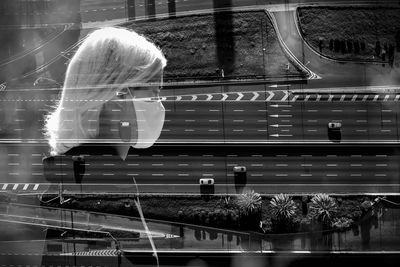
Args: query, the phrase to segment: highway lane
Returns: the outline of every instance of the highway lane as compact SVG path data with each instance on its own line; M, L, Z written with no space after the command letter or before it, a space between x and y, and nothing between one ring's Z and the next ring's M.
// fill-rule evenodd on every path
M171 185L197 185L199 178L214 178L217 186L234 185L233 166L247 166L247 183L262 191L265 186L275 187L286 192L293 190L292 185L296 188L297 192L302 191L316 190L334 192L331 188L342 187L340 193L351 187L358 192L370 192L370 186L392 187L390 191L385 192L399 193L400 178L399 173L399 148L383 147L347 147L339 146L305 147L277 146L273 147L253 146L177 146L157 146L144 150L131 150L125 162L114 156L108 155L85 155L85 174L81 183L106 184L132 184L132 176L139 185L152 185L166 189ZM7 154L2 157L0 177L2 177L0 187L1 191L35 191L32 187L39 189L40 183L75 183L71 158L67 157L57 161L44 172L40 154L32 154L32 160L25 177L17 171L21 169L21 154ZM19 149L9 145L8 148ZM44 176L51 177L47 181Z
M162 100L166 110L165 124L158 143L246 143L309 142L309 143L332 142L329 138L327 126L329 122L342 122L341 143L351 142L356 143L365 142L376 143L399 142L399 105L400 95L394 92L344 93L302 93L283 90L267 91L251 91L233 92L228 89L226 93L206 93L187 95L180 95L181 91L167 90L163 93ZM50 111L58 96L57 90L51 92L41 91L27 91L14 91L0 92L0 132L2 141L21 141L44 142L42 130L44 115ZM102 117L110 126L110 131L118 131L115 122ZM123 111L116 108L115 113ZM114 142L123 142L117 138ZM73 112L72 108L66 112ZM95 99L90 101L99 101Z

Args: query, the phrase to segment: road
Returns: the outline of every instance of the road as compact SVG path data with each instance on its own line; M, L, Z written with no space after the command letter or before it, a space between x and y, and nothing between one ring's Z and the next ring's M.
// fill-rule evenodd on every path
M277 192L298 193L306 192L353 193L369 192L374 193L398 193L400 188L399 171L399 149L390 147L335 147L331 146L309 147L278 146L274 147L254 146L226 146L222 149L218 146L182 146L178 147L162 146L157 146L144 150L132 150L124 162L113 156L107 155L90 156L86 158L85 175L81 183L96 184L131 184L126 192L135 192L131 177L135 177L141 192L151 192L178 193L199 192L198 182L199 178L214 178L218 188L217 193L232 193L234 182L233 166L247 166L247 184L260 193L272 194ZM31 166L27 166L28 173L23 173L21 167L22 163L18 154L7 156L15 164L1 167L2 182L0 190L4 191L24 193L45 190L41 183L53 182L56 186L54 193L58 190L58 183L75 183L71 159L66 158L55 167L50 168L44 173L40 156L32 156ZM7 146L16 150L16 146ZM107 188L110 192L116 189ZM46 180L45 175L52 178ZM103 187L104 192L108 191ZM89 190L90 186L85 188Z
M231 92L236 88L227 86L223 90L227 93L211 93L191 94L182 89L177 92L172 90L163 92L162 100L166 110L165 124L158 143L174 144L179 143L258 143L262 144L275 143L330 143L337 141L344 143L399 143L399 107L400 94L393 92L370 92L348 93L344 90L340 93L325 93L316 91L303 94L300 89L294 92L285 90L265 91L251 91L251 85L239 92ZM0 92L0 110L4 111L1 120L0 137L3 142L18 142L22 140L30 142L44 142L42 132L43 118L57 97L57 91L38 94L33 90L17 91ZM327 128L328 122L342 122L341 140L335 140L329 137ZM115 124L109 121L111 131L117 131ZM106 141L122 142L118 139ZM113 110L117 113L122 110Z

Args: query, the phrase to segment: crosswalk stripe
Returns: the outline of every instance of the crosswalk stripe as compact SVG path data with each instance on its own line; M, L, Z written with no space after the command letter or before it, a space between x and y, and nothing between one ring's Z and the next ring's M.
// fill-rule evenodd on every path
M40 184L35 184L35 186L33 188L34 192L35 191L38 189L39 185Z
M8 184L4 184L2 188L2 190L6 190L8 186Z
M12 190L16 190L18 188L19 184L14 184L14 185L12 189Z
M23 188L24 191L26 191L29 185L30 184L25 184Z

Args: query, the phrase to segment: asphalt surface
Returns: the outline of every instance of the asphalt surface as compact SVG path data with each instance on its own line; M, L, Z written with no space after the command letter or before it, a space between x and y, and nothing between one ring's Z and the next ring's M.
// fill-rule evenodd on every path
M233 170L234 166L247 166L247 185L260 193L271 194L278 192L295 193L323 192L334 193L399 193L399 152L397 148L387 147L342 147L324 146L311 148L300 147L226 146L222 147L188 146L175 147L165 146L156 146L145 150L132 150L125 162L116 157L108 155L88 156L85 160L85 175L82 180L84 192L90 192L92 183L94 192L118 192L118 184L124 187L124 193L137 193L131 177L134 177L141 193L199 193L199 178L214 178L216 186L216 193L236 193L234 187L235 182ZM58 183L73 184L77 181L74 179L72 159L66 158L44 171L40 156L32 157L30 166L22 167L21 156L14 154L7 157L15 163L21 163L2 168L0 190L4 191L22 193L45 191L48 186L41 183L54 183L53 192L59 192ZM97 184L114 184L115 188L104 186L99 189ZM73 191L63 188L70 192L78 192L83 189L78 184ZM18 150L17 145L12 148Z
M163 92L162 100L166 110L164 127L158 142L171 144L182 143L197 143L201 144L212 143L258 143L262 144L287 142L300 143L399 143L399 106L400 94L380 92L348 93L324 93L316 92L304 93L281 90L273 91L251 91L251 85L240 92L231 92L229 87L225 88L226 93L203 93L191 94L182 89L177 92L171 90ZM58 91L26 91L16 91L0 92L0 110L3 111L1 117L0 140L4 142L19 142L23 141L45 143L42 132L44 115L48 113L55 102ZM340 122L342 127L340 135L336 137L329 134L328 129L328 122ZM109 125L110 133L118 131L115 123L104 118ZM122 142L118 137L114 137L110 141ZM112 112L123 112L119 108Z
M215 179L218 193L232 192L234 182L232 169L236 164L248 167L248 184L256 187L260 193L288 192L355 192L398 193L399 185L398 151L389 147L399 143L398 94L394 91L387 93L377 90L367 90L363 93L344 93L346 89L339 93L333 89L327 94L298 90L251 91L251 87L239 92L232 92L238 88L224 87L224 93L211 92L200 94L190 94L190 90L164 91L162 97L166 112L166 121L157 146L146 150L131 150L126 162L104 155L89 158L83 183L96 184L132 184L132 175L141 186L141 192L198 192L198 178L211 177ZM44 178L42 159L48 148L42 134L43 117L57 97L56 90L51 95L46 91L41 92L19 91L2 94L0 109L8 111L8 116L3 115L2 132L1 175L3 183L0 188L5 191L35 191L44 189L39 185L50 182ZM53 175L51 182L75 183L72 172L72 163L67 160ZM332 122L342 122L341 139L328 134L327 123ZM322 148L305 147L301 149L289 146L294 144L322 145ZM239 144L252 146L236 148ZM117 139L103 142L122 142ZM374 148L361 147L375 144Z

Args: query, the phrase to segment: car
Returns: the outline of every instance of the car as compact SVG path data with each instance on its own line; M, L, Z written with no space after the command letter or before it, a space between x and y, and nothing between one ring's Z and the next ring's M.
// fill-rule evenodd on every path
M199 180L199 184L202 185L213 185L214 183L214 179L212 178L202 178Z
M235 166L233 169L233 170L235 173L238 172L246 172L246 167L242 166Z
M342 124L339 122L329 122L328 125L328 130L333 131L341 131Z

